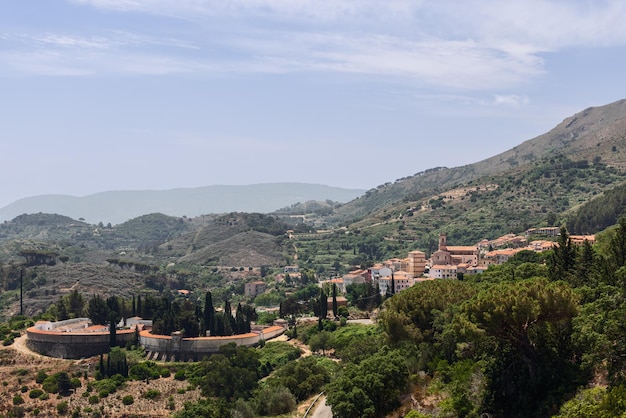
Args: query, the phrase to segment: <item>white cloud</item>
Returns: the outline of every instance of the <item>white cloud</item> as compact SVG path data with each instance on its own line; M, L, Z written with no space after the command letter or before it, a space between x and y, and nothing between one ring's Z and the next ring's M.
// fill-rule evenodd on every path
M524 95L510 94L508 95L494 95L493 104L498 105L505 105L514 106L525 105L529 103L530 101L528 97Z
M521 0L504 2L495 0L446 1L434 2L401 0L66 0L75 3L114 11L143 13L189 19L189 21L172 21L169 32L178 33L176 37L144 34L126 30L109 30L105 36L88 35L46 34L32 37L32 49L15 50L10 54L22 63L21 70L39 73L55 73L65 66L68 74L131 73L165 74L194 72L211 73L274 73L309 72L346 73L390 77L415 85L431 85L453 89L498 91L518 87L545 72L543 53L573 46L626 44L626 3L614 0L581 3L562 0ZM44 54L36 46L52 50ZM17 67L6 61L4 66ZM35 61L41 59L39 70Z
M141 12L175 17L196 19L199 15L212 16L249 16L264 17L273 19L318 20L330 21L352 19L363 19L390 20L405 19L411 16L420 9L423 1L407 0L361 0L357 1L349 0L67 0L74 3L89 5L100 8L125 12Z

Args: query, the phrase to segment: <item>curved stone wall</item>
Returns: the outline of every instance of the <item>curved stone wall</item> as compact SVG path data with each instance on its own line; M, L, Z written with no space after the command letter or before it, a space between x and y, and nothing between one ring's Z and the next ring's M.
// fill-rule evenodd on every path
M39 323L27 329L27 346L32 350L45 355L60 358L77 359L107 353L109 349L110 335L108 329L103 326L89 326L88 319L84 318L63 321ZM139 332L140 343L148 354L148 359L170 361L197 361L208 355L218 352L221 346L231 343L247 346L254 346L262 340L270 339L282 334L286 329L286 324L267 327L255 327L251 333L221 337L210 337L182 338L182 335L175 333L171 336L155 335L146 330ZM116 339L119 346L123 346L134 339L135 329L117 330Z
M108 331L104 332L64 332L41 330L35 326L27 329L27 339L26 344L32 350L45 355L59 358L76 359L107 353L109 349L110 335ZM116 340L119 346L123 346L134 337L134 330L117 330L116 336Z
M177 335L167 336L151 334L150 331L142 331L139 336L141 344L148 354L148 359L168 361L199 361L205 356L219 352L220 347L230 343L234 343L238 345L253 346L257 344L262 340L270 339L282 334L285 330L284 326L275 325L267 328L255 330L250 333L230 336L216 337L207 337L183 338Z

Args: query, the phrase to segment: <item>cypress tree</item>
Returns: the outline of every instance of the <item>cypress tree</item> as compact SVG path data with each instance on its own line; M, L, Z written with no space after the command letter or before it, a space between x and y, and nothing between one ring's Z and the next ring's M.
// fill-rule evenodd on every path
M318 326L318 330L322 330L323 329L323 325L322 324L324 319L326 319L328 307L327 309L327 297L323 289L320 290L319 303L319 309Z
M394 295L396 293L395 290L395 278L392 270L391 281L391 295Z
M106 377L105 376L105 370L104 365L103 354L100 354L99 364L98 369L102 378Z
M204 332L209 331L210 335L215 335L216 330L215 329L215 311L212 300L212 295L209 290L205 295L205 302L203 316L204 328Z
M335 283L333 283L332 292L332 307L333 315L335 318L338 316L338 312L337 293L337 287Z
M111 348L116 346L117 345L116 338L116 332L115 313L111 311L109 324L110 338L110 344L109 344Z
M133 295L132 298L132 315L133 317L137 316L136 304L135 295Z
M137 315L143 318L144 317L144 313L142 309L141 295L138 295L137 300L137 305L136 307Z
M244 316L242 310L242 306L240 302L237 307L235 321L235 334L242 334L246 332L246 329Z

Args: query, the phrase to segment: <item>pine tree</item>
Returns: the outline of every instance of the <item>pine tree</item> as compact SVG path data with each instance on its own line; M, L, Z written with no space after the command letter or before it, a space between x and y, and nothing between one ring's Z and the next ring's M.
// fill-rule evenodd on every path
M570 275L575 267L576 261L576 248L572 243L571 239L565 227L561 227L559 238L551 256L549 259L549 275L552 280L560 280L571 281Z
M619 221L618 225L611 239L610 251L611 267L615 271L622 267L626 264L626 217L622 217Z

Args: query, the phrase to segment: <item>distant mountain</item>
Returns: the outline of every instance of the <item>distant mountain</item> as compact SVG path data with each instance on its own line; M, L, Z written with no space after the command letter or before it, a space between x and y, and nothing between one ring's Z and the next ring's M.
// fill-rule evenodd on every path
M23 198L0 209L0 222L10 220L19 215L27 213L56 213L76 219L83 219L89 223L96 224L100 222L118 224L139 216L156 212L178 217L183 216L193 217L205 214L214 214L234 212L252 212L267 213L295 204L312 200L325 201L347 202L363 194L364 190L340 188L322 185L301 183L273 183L252 185L232 186L219 185L195 188L183 188L167 190L133 191L110 191L79 197L64 195L45 195Z

